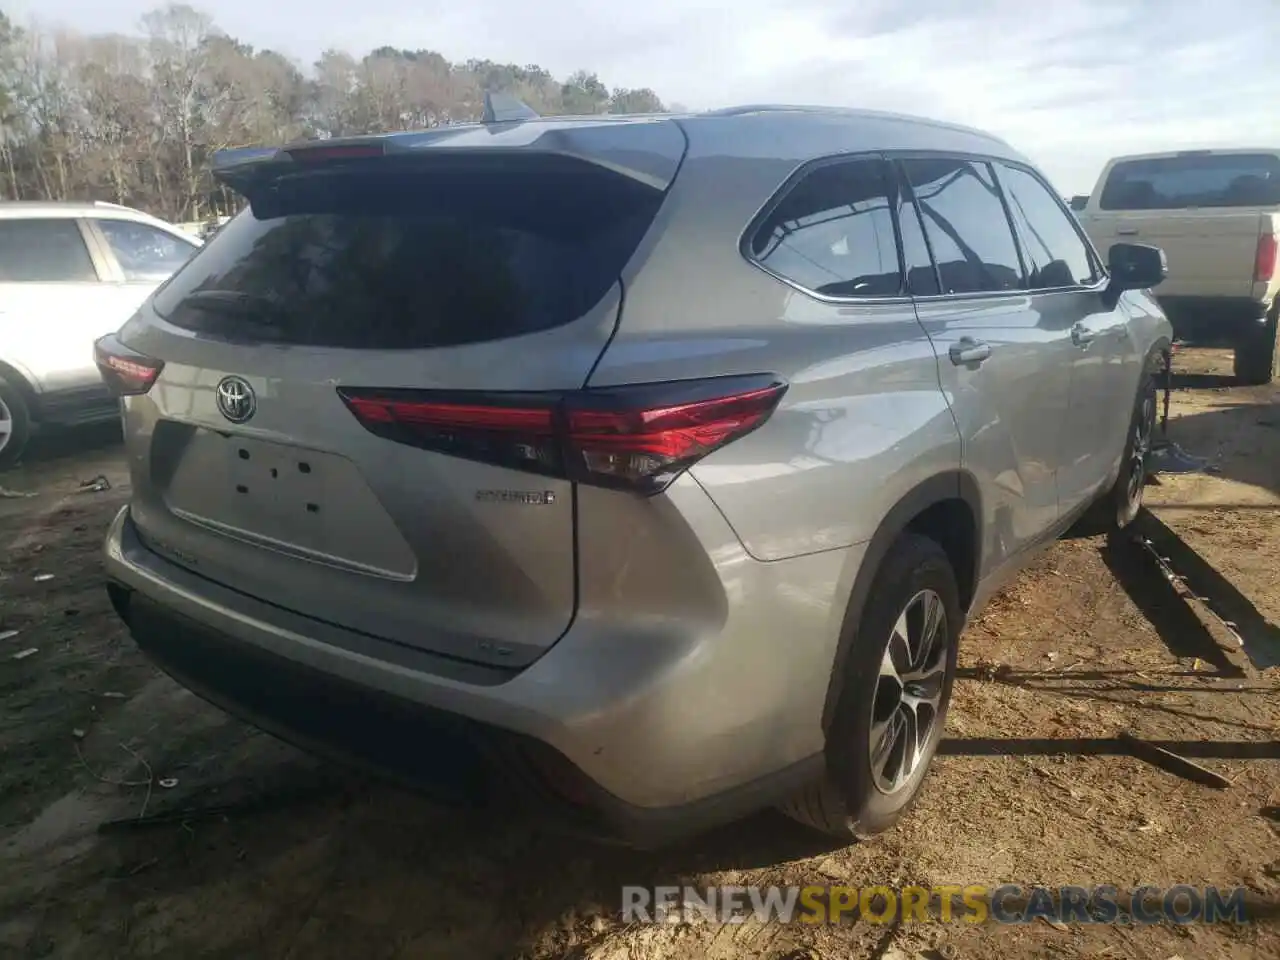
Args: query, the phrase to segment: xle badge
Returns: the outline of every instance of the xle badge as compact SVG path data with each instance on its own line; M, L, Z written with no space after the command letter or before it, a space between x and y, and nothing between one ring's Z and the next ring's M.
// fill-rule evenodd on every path
M548 505L555 502L555 494L551 491L492 490L478 490L476 494L476 499L481 502L494 502L511 503L527 505Z

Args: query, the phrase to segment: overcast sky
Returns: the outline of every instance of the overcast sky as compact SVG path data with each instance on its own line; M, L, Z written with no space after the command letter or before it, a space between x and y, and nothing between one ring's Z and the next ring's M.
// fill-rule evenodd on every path
M308 65L324 48L337 47L359 55L380 45L433 49L452 59L480 58L541 65L560 77L580 68L596 71L609 86L652 86L664 100L700 109L739 103L782 102L874 107L969 123L1001 134L1041 164L1063 193L1087 192L1108 155L1197 145L1280 146L1280 0L991 0L505 0L207 0L193 4L211 14L223 30L257 47L272 47ZM87 32L135 32L142 13L158 3L136 0L0 0L16 21L56 24Z

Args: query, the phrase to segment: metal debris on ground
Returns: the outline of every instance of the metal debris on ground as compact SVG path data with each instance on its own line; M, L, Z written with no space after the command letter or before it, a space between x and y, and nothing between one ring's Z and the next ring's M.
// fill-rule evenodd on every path
M12 659L16 661L23 660L37 653L39 648L28 648L13 654Z
M103 492L111 489L111 484L106 476L101 474L89 480L80 482L79 493L90 493Z
M975 672L980 679L991 681L1005 679L1012 671L1012 667L1005 663L1001 663L984 658L980 658L975 666Z
M31 498L37 496L37 492L31 492L15 491L4 487L0 487L0 499L18 499Z
M34 582L45 582L54 579L54 574L45 573L36 575L33 578Z
M0 641L8 640L19 635L20 631L15 629L0 631Z
M163 778L158 781L159 786L164 789L171 789L176 787L179 782L176 778Z
M1136 757L1184 778L1213 788L1224 789L1232 786L1232 782L1219 774L1170 751L1138 738L1123 730L1117 734L1117 738L1129 748L1131 753Z
M1166 440L1154 444L1146 457L1146 467L1148 474L1179 474L1205 472L1214 472L1208 458L1191 455L1174 442Z

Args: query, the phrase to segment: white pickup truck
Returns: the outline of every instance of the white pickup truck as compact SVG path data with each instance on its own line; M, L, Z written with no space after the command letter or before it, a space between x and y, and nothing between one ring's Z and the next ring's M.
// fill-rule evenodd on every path
M1235 349L1234 372L1239 380L1252 384L1267 383L1280 375L1280 336L1276 314L1280 311L1280 271L1277 242L1280 231L1280 149L1228 149L1173 152L1120 157L1109 161L1078 217L1105 261L1113 242L1140 242L1163 248L1168 262L1168 277L1158 291L1158 298L1180 335L1193 331L1231 342Z

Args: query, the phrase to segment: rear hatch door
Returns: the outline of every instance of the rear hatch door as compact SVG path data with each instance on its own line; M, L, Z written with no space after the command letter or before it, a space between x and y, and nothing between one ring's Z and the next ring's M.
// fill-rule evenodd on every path
M165 363L148 395L128 400L127 427L135 477L134 520L149 547L205 577L272 604L380 638L466 660L524 666L559 638L575 614L573 485L561 479L393 442L361 424L338 392L430 390L447 397L538 394L581 389L616 326L621 303L620 273L650 228L684 151L683 135L673 123L503 124L425 136L384 148L382 140L327 142L318 156L264 154L222 174L252 201L120 331L125 346Z

